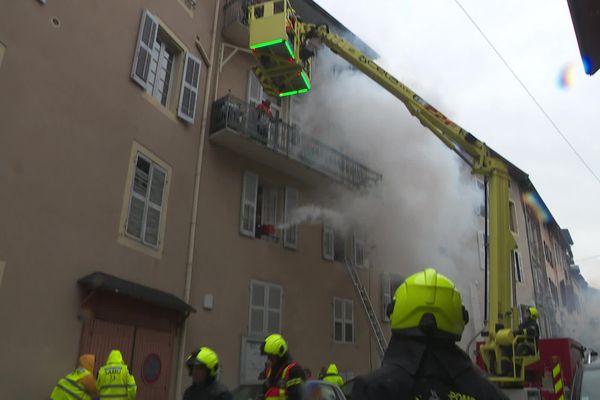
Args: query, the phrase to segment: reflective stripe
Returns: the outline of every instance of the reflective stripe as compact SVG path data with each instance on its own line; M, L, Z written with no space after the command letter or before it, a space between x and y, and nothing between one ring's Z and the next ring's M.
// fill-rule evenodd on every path
M128 395L126 394L111 394L107 395L100 395L99 398L128 398Z
M559 380L559 381L555 383L554 388L555 393L557 393L563 388L563 384L562 380Z
M132 385L123 384L121 385L103 385L102 388L126 388Z
M556 378L556 376L560 373L561 369L560 364L558 364L554 367L553 372L553 377Z
M57 385L57 387L61 389L61 390L75 399L80 400L82 400L82 397L79 396L74 393L62 385L61 386L60 381Z
M300 378L293 378L295 379L291 379L286 382L286 388L297 385L302 383L302 379Z

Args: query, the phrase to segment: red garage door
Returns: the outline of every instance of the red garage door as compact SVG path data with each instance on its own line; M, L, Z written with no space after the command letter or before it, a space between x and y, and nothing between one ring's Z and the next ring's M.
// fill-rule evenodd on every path
M95 354L97 359L94 374L96 375L100 366L104 365L111 350L116 349L121 350L125 362L128 366L130 371L135 377L138 389L137 400L168 400L175 332L168 332L144 328L96 319L90 319L85 322L81 344L81 354L86 353Z
M133 351L134 327L130 325L127 325L95 319L90 319L85 322L81 343L81 354L88 353L96 354L96 363L94 373L96 375L100 366L104 365L111 350L116 349L120 350L125 361L130 360Z
M147 400L160 400L167 399L169 386L173 351L173 335L168 332L164 332L142 328L136 328L134 353L132 365L132 369L136 379L138 388L138 393L137 398Z

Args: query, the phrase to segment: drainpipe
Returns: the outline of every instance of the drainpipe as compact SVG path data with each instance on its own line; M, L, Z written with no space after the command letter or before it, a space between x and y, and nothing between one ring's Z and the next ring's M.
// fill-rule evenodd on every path
M184 301L189 304L191 295L191 287L193 268L193 262L195 245L196 223L198 211L199 195L204 145L205 141L207 126L208 110L210 98L210 85L212 80L216 39L217 34L220 0L215 0L213 27L210 51L210 57L207 63L207 80L203 106L197 159L195 177L192 212L192 216L190 225L188 251L186 269L184 296ZM181 327L176 373L176 398L182 398L182 383L184 368L186 339L187 333L187 319L185 319Z

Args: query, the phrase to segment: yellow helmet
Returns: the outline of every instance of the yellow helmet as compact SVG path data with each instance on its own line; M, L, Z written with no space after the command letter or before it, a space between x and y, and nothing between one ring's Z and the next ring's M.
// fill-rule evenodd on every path
M272 334L266 337L261 349L262 354L273 355L279 357L283 357L287 353L288 347L286 342L284 338L279 334Z
M533 320L537 320L539 316L539 313L536 307L534 306L532 306L528 308L530 315Z
M190 368L196 365L205 366L208 370L211 377L216 377L218 373L219 366L219 362L218 355L211 349L207 347L202 347L197 350L193 351L187 358L186 365Z
M468 321L468 313L462 303L461 295L451 280L440 274L434 268L428 268L409 277L396 290L390 310L391 329L395 331L414 336L430 336L444 338L451 338L456 341L460 340L465 325Z

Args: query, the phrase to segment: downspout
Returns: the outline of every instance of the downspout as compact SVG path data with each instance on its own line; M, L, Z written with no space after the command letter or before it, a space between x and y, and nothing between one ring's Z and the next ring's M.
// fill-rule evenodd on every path
M207 80L203 106L197 159L195 177L192 211L189 234L189 239L185 281L184 297L184 301L189 304L191 295L191 288L193 268L193 262L195 246L196 223L198 212L199 195L204 146L206 134L210 95L210 88L213 72L214 59L220 4L220 0L215 0L213 27L210 52L210 57L207 63ZM179 346L179 351L177 359L176 376L176 398L182 398L182 384L184 368L186 340L187 334L187 319L185 319L181 326Z

